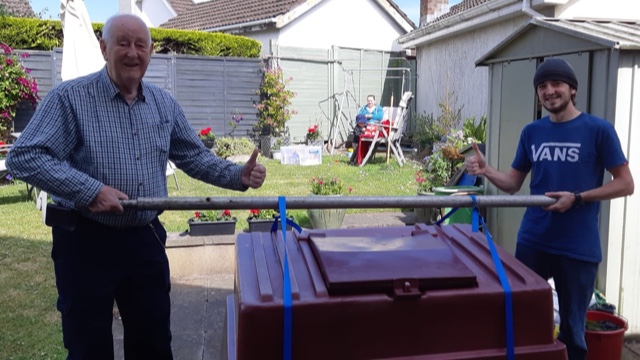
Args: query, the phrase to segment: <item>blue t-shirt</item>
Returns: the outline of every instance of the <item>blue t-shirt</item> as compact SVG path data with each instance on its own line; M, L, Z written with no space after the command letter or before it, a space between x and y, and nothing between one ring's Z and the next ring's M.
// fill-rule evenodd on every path
M530 195L542 195L546 192L559 191L581 192L600 187L603 183L604 171L627 163L617 135L612 125L605 120L583 113L571 121L560 123L553 123L548 116L531 123L523 129L512 168L522 172L531 172ZM600 262L602 258L598 226L599 202L587 202L578 207L574 207L563 213L552 211L547 211L540 207L529 207L525 212L518 235L517 241L543 251L585 261Z

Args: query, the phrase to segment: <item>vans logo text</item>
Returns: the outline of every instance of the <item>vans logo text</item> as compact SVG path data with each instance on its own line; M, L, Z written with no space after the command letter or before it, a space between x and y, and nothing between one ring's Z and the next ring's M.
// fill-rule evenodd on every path
M577 162L579 159L579 149L581 145L578 143L563 143L551 142L549 143L542 143L537 150L535 145L531 145L533 156L533 160L534 162L546 160L547 161L562 161Z

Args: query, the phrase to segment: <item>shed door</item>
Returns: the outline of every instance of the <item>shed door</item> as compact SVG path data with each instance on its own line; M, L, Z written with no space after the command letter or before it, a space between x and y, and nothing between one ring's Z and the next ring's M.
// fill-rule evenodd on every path
M495 65L502 66L502 73L500 90L499 131L498 160L498 169L502 171L509 171L515 154L522 129L536 118L536 97L532 82L536 67L535 60L521 60ZM496 213L495 239L509 252L514 253L519 225L524 214L525 208L499 208ZM528 175L521 189L516 195L528 195L530 178Z

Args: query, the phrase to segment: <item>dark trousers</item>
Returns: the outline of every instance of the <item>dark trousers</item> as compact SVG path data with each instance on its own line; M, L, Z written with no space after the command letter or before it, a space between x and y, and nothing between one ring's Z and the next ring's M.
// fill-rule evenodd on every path
M165 252L166 232L157 218L146 226L124 229L113 228L82 218L72 232L58 227L52 227L53 242L52 257L54 264L58 294L57 307L62 317L63 341L70 360L83 359L114 359L112 327L114 298L118 306L124 327L124 350L126 359L172 359L170 323L170 278L168 260Z
M546 280L553 278L558 297L560 321L560 330L558 339L566 345L569 360L584 360L587 356L587 349L585 339L586 312L593 294L598 267L598 263L582 261L541 251L518 243L515 256L524 264Z

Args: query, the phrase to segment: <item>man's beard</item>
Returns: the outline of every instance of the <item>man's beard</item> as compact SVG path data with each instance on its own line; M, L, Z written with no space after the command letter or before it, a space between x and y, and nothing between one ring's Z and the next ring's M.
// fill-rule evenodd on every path
M561 102L557 102L557 101L550 107L547 106L545 102L542 102L542 106L550 113L555 115L564 112L567 108L569 104L572 100L570 98L566 100L563 97Z

